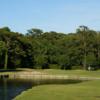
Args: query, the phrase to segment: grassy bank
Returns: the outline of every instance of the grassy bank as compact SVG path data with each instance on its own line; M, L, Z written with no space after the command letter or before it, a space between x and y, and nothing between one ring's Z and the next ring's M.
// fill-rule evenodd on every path
M24 92L15 99L16 100L100 100L100 80L96 80L94 81L90 81L77 84L63 85L46 85L34 87L33 88L29 90Z
M0 69L0 75L10 74L8 75L12 74L16 74L14 73L19 72L30 71L28 70L35 71L33 69L23 68L19 68L15 69L10 69L4 70L6 69Z
M6 74L10 75L17 74L19 75L20 74L24 75L23 74L22 72L26 72L25 73L23 73L27 75L32 73L36 75L55 75L58 76L56 75L60 76L59 75L63 76L64 74L64 76L75 77L73 76L78 77L87 77L100 78L100 70L94 71L79 70L66 70L52 69L46 69L44 70L40 69L42 70L36 69L18 69L14 71L2 71L4 72L0 71L0 75L8 75Z
M100 80L93 80L91 81L87 81L80 83L76 84L56 85L42 85L34 87L33 88L28 90L24 92L20 95L15 98L15 100L100 100ZM39 70L40 72L49 74L64 75L69 75L73 76L74 75L79 76L96 77L100 77L100 71L92 71L88 72L90 71L73 70L69 71L59 70L55 70L49 69L51 70Z
M28 73L32 72L36 72L44 74L53 75L64 75L75 76L73 75L77 76L81 76L94 77L100 77L100 70L94 71L78 70L66 70L52 69L44 69L46 70L39 69L41 70L37 69L16 69L18 70L10 71L0 71L0 75L3 74L13 74L17 72L30 72Z
M11 75L15 74L15 72L0 72L0 75Z
M62 75L75 76L73 75L77 76L81 76L92 77L100 77L100 70L94 71L78 70L61 70L57 69L59 70L55 69L49 69L45 70L39 70L42 72L55 75Z

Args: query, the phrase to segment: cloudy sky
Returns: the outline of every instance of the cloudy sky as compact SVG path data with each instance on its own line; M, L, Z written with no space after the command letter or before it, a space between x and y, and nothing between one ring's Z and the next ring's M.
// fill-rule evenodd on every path
M44 30L45 31L54 31L67 33L72 32L74 32L78 26L83 25L85 25L89 27L98 31L100 31L100 0L0 0L0 27L8 26L9 27L14 31L25 33L26 33L27 30L31 28L39 28Z

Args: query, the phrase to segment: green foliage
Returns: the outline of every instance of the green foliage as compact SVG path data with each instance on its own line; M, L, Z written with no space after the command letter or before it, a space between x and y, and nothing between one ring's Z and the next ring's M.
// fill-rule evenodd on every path
M4 66L5 70L7 67L7 60L6 58L5 60L5 64L3 64L4 62L4 60L1 59L3 59L3 55L6 53L7 49L5 43L6 42L0 41L0 62L1 66ZM7 54L6 57L7 58ZM5 57L4 56L4 58L5 58ZM1 67L1 68L2 68L3 67Z
M71 69L74 70L81 70L82 68L82 66L80 66L76 65L78 66L72 66Z
M96 57L92 54L87 55L87 59L86 57L87 61L87 65L89 66L90 64L90 66L95 65L96 61Z
M50 64L49 67L51 69L60 69L62 67L57 64Z
M91 30L87 27L85 26L81 26L77 29L76 33L72 33L68 34L53 32L55 31L47 32L43 32L41 29L37 29L33 28L29 30L28 30L27 34L24 35L16 32L12 32L8 27L0 28L0 57L1 63L0 61L0 66L5 66L5 68L10 68L12 69L22 67L33 68L37 68L37 65L38 67L43 69L48 68L68 69L74 69L78 68L74 66L82 66L80 67L86 69L86 67L92 65L95 69L96 67L100 68L100 32L97 32L93 30Z
M44 55L39 55L35 57L35 61L36 65L41 67L42 69L49 68L47 60L47 57Z
M40 36L42 36L40 35L44 32L40 29L33 28L29 30L28 31L27 36L29 36L36 37L36 38Z
M0 42L0 55L2 55L6 49L5 42L1 41Z

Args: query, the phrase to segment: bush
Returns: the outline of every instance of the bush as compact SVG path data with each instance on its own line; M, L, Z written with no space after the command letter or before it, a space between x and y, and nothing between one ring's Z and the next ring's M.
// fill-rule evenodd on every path
M42 65L42 69L49 69L49 67L50 69L49 64L46 63Z
M71 70L71 65L69 65L65 64L67 65L62 65L60 69Z
M82 66L72 66L71 69L73 70L82 69Z
M50 69L60 69L60 66L56 64L50 64L49 68L50 66Z

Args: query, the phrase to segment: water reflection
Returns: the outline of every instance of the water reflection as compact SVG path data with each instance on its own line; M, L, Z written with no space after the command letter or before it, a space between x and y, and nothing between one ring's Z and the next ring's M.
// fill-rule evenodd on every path
M42 84L40 85L47 84L71 84L74 83L72 84L78 83L83 81L79 80L72 80L58 79L50 79L46 80L48 79L44 80L28 80L16 79L12 79L2 78L4 79L0 79L0 100L12 100L12 99L23 91L27 89L32 87L33 86L39 85Z
M3 80L4 84L3 82L4 85L3 87L4 89L4 93L3 91L4 95L3 98L4 96L4 100L7 100L7 79L5 77Z
M31 88L32 87L32 83L31 82L27 82L20 80L11 80L4 78L1 80L0 78L0 100L12 100L15 96L19 94L26 89Z

